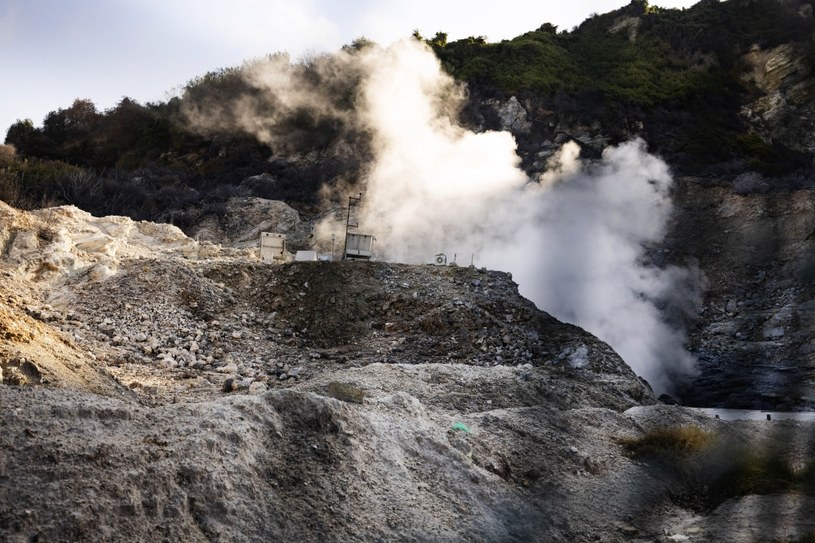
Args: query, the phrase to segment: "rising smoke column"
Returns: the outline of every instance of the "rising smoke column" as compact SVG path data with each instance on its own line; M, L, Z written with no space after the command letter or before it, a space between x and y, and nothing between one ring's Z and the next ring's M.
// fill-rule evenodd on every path
M454 120L463 96L453 81L442 71L434 55L416 41L403 41L385 49L370 50L363 59L370 74L364 85L360 114L373 135L376 160L367 178L362 223L364 229L376 234L384 259L419 263L439 252L459 255L459 262L468 265L473 254L477 265L512 272L523 294L557 318L582 326L610 344L638 374L646 378L658 392L669 390L674 379L694 373L694 361L684 347L685 333L667 324L654 302L670 295L675 298L680 284L688 283L689 273L677 268L661 269L644 264L644 247L662 240L672 208L669 192L672 179L666 163L648 153L641 139L606 149L600 162L584 165L579 159L579 146L567 143L551 163L548 173L533 182L520 170L513 137L505 132L472 133ZM686 297L694 297L692 289L685 292Z

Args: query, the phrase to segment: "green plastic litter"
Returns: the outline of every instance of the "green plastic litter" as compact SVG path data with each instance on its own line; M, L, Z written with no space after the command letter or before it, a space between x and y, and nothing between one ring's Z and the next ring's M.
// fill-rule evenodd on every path
M457 431L462 431L466 433L470 433L471 432L470 428L461 422L455 422L452 426L452 430Z

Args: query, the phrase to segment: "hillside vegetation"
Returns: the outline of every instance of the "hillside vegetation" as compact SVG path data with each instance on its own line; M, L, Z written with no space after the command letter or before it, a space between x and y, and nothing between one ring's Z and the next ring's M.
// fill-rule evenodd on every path
M284 54L275 54L234 67L215 70L185 84L180 96L165 102L143 104L126 97L109 110L99 111L91 100L81 99L49 113L38 127L29 119L16 122L6 134L6 146L0 158L0 198L23 209L58 203L74 204L95 214L119 213L135 218L168 221L183 226L210 212L217 214L226 198L238 195L290 200L305 209L317 202L320 186L357 182L369 157L369 135L352 123L361 78L341 57L372 45L362 37L336 54L319 55L293 62ZM740 113L744 104L762 92L744 79L746 52L791 43L804 49L807 64L815 66L811 42L815 21L804 9L811 4L796 0L704 0L687 10L661 9L642 0L633 0L627 7L602 15L595 15L574 29L562 31L547 23L514 39L491 43L479 36L448 43L443 31L426 40L448 72L469 87L469 104L461 113L463 122L474 127L499 128L488 102L518 96L526 103L532 122L531 134L516 134L525 169L531 168L539 142L581 126L598 125L611 144L639 135L679 173L735 176L749 170L771 177L803 179L811 165L810 152L758 132ZM284 108L279 98L252 83L252 72L268 63L299 79L304 94L319 91L330 103L331 115L301 106ZM242 126L201 127L192 122L197 115L217 116L219 104L246 101L275 122L261 128L278 136L272 140L255 137Z
M740 56L752 48L769 49L784 43L808 43L808 63L815 62L810 41L814 26L812 17L803 17L797 12L798 2L780 2L776 0L705 0L686 10L666 9L650 6L645 1L635 0L625 8L589 19L571 31L560 32L548 23L534 31L499 43L489 43L483 38L470 38L447 43L443 33L427 40L449 72L482 95L511 94L531 96L545 108L582 123L602 122L608 131L623 135L624 129L638 121L643 123L650 144L660 153L681 152L678 163L693 174L721 161L760 157L753 165L769 175L783 174L801 166L806 160L798 152L756 137L738 115L742 104L758 90L742 83L741 77L746 68ZM656 127L671 126L667 135Z
M489 85L500 91L511 93L534 92L544 96L566 93L600 94L609 104L648 107L661 106L676 107L702 94L713 100L734 90L722 83L738 84L738 55L755 45L766 48L793 41L808 41L813 28L813 18L804 18L776 0L758 0L721 2L705 0L686 10L651 8L646 1L635 0L625 8L602 15L595 15L571 31L558 32L557 27L548 24L513 39L495 43L473 37L448 43L441 34L428 41L449 72L459 79L475 84Z

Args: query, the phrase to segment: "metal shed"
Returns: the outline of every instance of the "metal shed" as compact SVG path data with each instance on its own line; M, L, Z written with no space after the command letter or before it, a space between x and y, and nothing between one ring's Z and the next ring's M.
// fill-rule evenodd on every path
M373 235L353 233L346 233L346 241L344 254L344 258L349 259L370 259L372 256L372 248L375 238Z

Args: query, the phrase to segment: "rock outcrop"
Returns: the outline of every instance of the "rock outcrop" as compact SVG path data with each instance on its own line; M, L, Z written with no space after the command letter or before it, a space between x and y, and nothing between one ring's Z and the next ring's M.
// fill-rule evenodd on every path
M311 233L310 226L301 220L298 212L284 202L254 197L235 197L226 201L224 213L220 218L210 214L191 229L190 236L195 239L242 249L258 247L261 231L286 234L288 243L294 248L307 248Z
M500 129L515 134L529 134L532 125L527 116L527 111L521 104L516 96L512 96L505 102L493 100L487 102L494 108L498 116L500 123Z
M812 153L815 149L815 82L812 76L811 55L808 46L801 44L784 44L765 51L756 45L741 58L749 69L741 76L744 83L754 87L758 97L742 107L742 115L765 141L782 143L791 148Z

